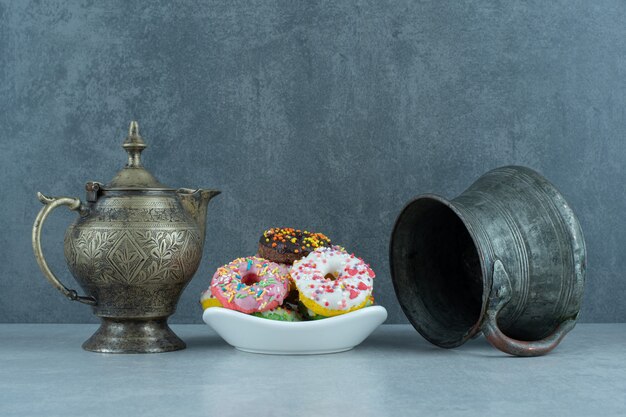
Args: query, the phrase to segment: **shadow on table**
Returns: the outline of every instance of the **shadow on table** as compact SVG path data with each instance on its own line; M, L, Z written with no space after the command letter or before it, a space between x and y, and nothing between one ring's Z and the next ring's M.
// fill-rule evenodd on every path
M371 336L359 346L357 348L359 352L373 352L394 354L395 353L423 355L454 356L464 355L465 356L481 357L498 359L507 358L517 358L499 351L489 344L487 340L481 336L469 341L463 345L455 348L449 349L439 347L432 344L422 337L416 332L393 332L391 333L378 333Z
M528 360L529 358L520 356L516 356L505 353L492 346L482 335L475 339L470 340L461 346L453 349L456 352L469 357L507 360ZM563 352L560 356L561 358L565 354L569 355L568 349L560 347L561 352ZM552 352L548 354L540 357L552 357L556 354ZM558 346L555 351L555 352L559 350Z
M204 349L211 348L219 348L230 347L221 337L216 334L208 334L206 335L197 335L185 337L184 340L187 345L188 350Z
M420 336L417 332L404 332L380 333L376 333L371 336L356 348L359 352L367 352L388 353L417 354L421 355L428 354L435 354L439 355L446 354L455 354L451 350L439 348L431 344Z

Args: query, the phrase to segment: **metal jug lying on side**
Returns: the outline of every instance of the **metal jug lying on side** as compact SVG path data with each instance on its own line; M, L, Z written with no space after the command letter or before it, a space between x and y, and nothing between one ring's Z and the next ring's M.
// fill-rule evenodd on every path
M140 353L172 351L185 348L185 343L175 335L167 325L167 317L174 313L180 295L197 270L201 259L205 237L205 227L208 202L220 192L216 190L197 190L169 188L158 182L142 165L140 156L146 146L138 131L137 123L133 121L123 147L128 154L128 163L107 186L96 182L88 182L86 203L77 198L37 196L44 205L33 224L32 239L35 256L46 278L69 299L91 305L95 315L101 318L102 324L95 334L82 345L88 351L118 353ZM66 288L50 270L42 253L40 239L42 225L51 211L61 205L78 212L78 217L66 231L64 245L65 258L71 272L87 295L79 296L76 291Z
M457 198L450 200L434 195L421 195L406 205L397 220L391 237L390 260L394 288L404 313L418 332L433 344L448 348L459 346L482 331L491 344L506 353L522 356L537 356L551 351L574 326L580 309L586 268L586 249L579 222L568 204L554 186L533 170L523 167L509 166L496 169L485 174Z

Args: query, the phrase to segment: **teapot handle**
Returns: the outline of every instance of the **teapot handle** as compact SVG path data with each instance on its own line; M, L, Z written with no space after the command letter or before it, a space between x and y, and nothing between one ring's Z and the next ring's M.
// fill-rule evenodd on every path
M40 241L42 225L51 211L60 206L65 205L71 210L75 211L80 210L81 202L78 198L60 197L48 197L38 192L37 197L44 205L37 216L34 223L32 231L32 243L35 257L46 279L57 289L65 295L68 299L90 305L97 305L96 298L89 296L79 296L75 290L66 288L51 271L43 255Z
M498 315L501 310L511 300L511 285L510 280L502 262L498 259L494 262L492 287L489 298L486 315L482 327L482 331L487 339L493 346L502 351L509 354L519 356L540 356L548 353L556 347L568 332L574 328L577 317L569 318L563 321L550 335L543 339L535 341L524 341L513 339L507 336L499 329L497 321Z

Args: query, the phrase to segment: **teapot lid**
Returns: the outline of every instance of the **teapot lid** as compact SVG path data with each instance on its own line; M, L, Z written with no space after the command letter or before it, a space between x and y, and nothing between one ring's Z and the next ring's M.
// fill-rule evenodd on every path
M140 135L137 121L132 121L129 128L129 132L122 146L128 154L128 161L125 167L117 173L115 177L107 184L103 188L107 190L155 190L159 191L174 190L174 189L161 184L152 174L143 167L141 160L141 153L147 146Z

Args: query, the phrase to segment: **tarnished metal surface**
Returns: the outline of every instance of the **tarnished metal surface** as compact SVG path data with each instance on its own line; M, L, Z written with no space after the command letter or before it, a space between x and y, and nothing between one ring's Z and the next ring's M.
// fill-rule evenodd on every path
M390 259L394 287L403 310L416 329L431 342L442 347L457 347L481 331L494 346L508 353L523 356L541 355L553 349L574 325L580 308L585 277L586 257L584 239L578 222L570 207L555 187L537 173L525 167L508 166L496 169L484 175L458 197L450 201L435 195L421 195L408 204L398 218L391 238Z
M124 147L128 153L128 163L107 186L92 182L87 183L87 204L75 198L38 196L44 205L35 222L33 229L33 246L36 258L47 279L68 298L92 305L94 314L103 319L102 326L83 346L86 350L125 353L158 352L181 349L186 346L167 326L167 317L174 313L180 294L196 272L202 255L208 201L220 192L215 190L172 189L161 185L141 164L140 153L146 146L138 132L137 123L132 122ZM49 269L41 251L40 237L42 224L53 209L62 205L79 212L79 218L66 230L64 246L65 257L70 270L88 296L81 296L64 286Z

